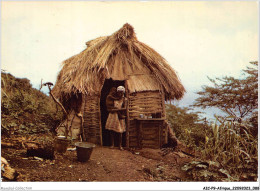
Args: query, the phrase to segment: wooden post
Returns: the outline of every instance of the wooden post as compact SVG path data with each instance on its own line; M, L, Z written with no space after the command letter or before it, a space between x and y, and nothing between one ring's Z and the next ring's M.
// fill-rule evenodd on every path
M102 132L103 134L102 127L101 116L101 112L102 112L100 107L101 95L104 84L106 79L104 78L103 78L100 83L101 84L102 84L99 90L98 99L98 109L99 113L98 116L99 114L99 119L100 133L100 145L103 146L103 137Z
M161 92L162 100L162 109L163 113L162 117L165 118L166 118L165 104L165 95L163 89L162 90L162 94Z
M126 147L129 148L129 129L130 125L129 112L129 92L127 83L127 79L125 82L125 88L126 100L127 98L126 103L126 116L127 114L126 119Z
M165 101L165 94L163 88L162 91L162 107L163 115L162 117L166 119L166 111L165 106L166 108ZM163 123L159 125L160 127L160 147L160 149L162 145L161 141L162 142L161 140L163 140L163 138L167 139L167 132L166 130L165 137L161 137L163 136L163 130L165 129L164 126L164 122L161 122ZM171 99L170 102L171 104ZM162 89L162 86L161 87ZM166 123L166 120L165 121Z
M142 133L143 135L142 128L142 124L143 126L142 121L140 121L136 119L135 120L135 125L137 128L137 145L139 149L142 149L142 140L143 138Z
M86 139L86 136L84 126L84 115L85 115L84 111L85 103L85 99L86 95L84 94L82 94L82 101L80 110L81 118L81 129L82 135L81 133L82 141L86 142L84 141L88 141Z
M98 96L98 104L99 118L100 133L100 145L103 146L102 130L101 115L100 104L101 94Z
M68 126L68 113L61 103L56 99L52 93L51 88L51 87L53 84L49 82L46 83L42 85L47 85L49 90L49 92L54 101L61 107L66 117L66 122L67 120L65 130L65 136L67 139L68 133L68 129L69 131Z
M164 144L167 144L168 142L168 125L166 121L163 125L165 135Z
M83 124L83 115L80 113L82 112L76 114L76 116L80 118L81 124L81 137L83 142L87 141L86 140L84 129Z

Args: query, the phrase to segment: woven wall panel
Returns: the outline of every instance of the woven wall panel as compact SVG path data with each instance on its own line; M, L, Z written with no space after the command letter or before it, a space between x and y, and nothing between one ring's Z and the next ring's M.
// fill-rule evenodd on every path
M129 146L132 147L138 147L138 138L139 134L138 129L134 120L134 119L139 118L140 118L140 114L148 116L153 116L154 119L156 115L157 116L160 116L156 118L161 118L165 116L163 106L164 108L163 100L164 102L163 95L158 91L148 91L146 92L139 92L131 93L129 96L129 117L130 121L129 128ZM158 126L160 125L159 124L155 124L155 126L151 127L144 127L142 134L143 137L142 142L142 146L146 147L155 148L159 148L163 143L161 142L165 136L165 132L164 128L159 134L159 129L163 128Z
M99 104L99 97L97 96L93 96L85 95L84 111L83 119L84 121L83 123L85 135L88 142L91 142L97 144L101 144L100 142L101 138L100 123L99 111L100 113Z
M164 115L163 109L162 98L162 94L158 91L151 91L147 92L139 92L131 93L129 97L129 116L130 120L132 120L136 118L139 118L141 113L142 114L148 116L159 114L162 116Z

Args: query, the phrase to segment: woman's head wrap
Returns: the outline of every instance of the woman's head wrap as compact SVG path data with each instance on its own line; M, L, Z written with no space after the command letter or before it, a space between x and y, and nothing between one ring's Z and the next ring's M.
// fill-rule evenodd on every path
M125 88L122 86L118 86L117 88L117 92L119 92L120 91L125 93Z

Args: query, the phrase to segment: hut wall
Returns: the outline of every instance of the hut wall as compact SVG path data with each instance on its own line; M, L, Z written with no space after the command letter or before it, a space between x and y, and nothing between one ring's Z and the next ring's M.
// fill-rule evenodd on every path
M70 130L68 134L68 136L72 138L73 139L79 140L79 136L81 132L81 119L78 117L77 116L74 110L69 114L68 119L68 123L69 121L68 125Z
M56 130L57 134L60 135L65 136L65 130L68 125L69 130L68 134L68 138L75 139L73 140L78 140L80 139L81 129L81 118L76 115L80 112L83 113L84 109L82 102L82 96L81 94L77 96L73 96L71 99L67 101L67 103L70 107L70 111L68 115L68 122L65 118L64 122L63 120L57 129ZM68 109L67 107L66 109Z
M102 135L101 128L100 109L99 104L100 106L100 100L99 96L95 95L89 96L91 95L85 95L84 98L84 103L83 120L83 124L85 136L87 141L90 142L97 144L102 145Z
M163 125L163 120L161 120L165 118L165 113L164 96L162 92L156 91L148 91L144 92L137 92L129 94L129 106L128 104L129 112L129 147L147 147L156 148L160 147L163 143L164 138L166 135L166 131ZM145 122L139 122L143 119L149 119Z
M73 110L69 113L68 117L68 121L66 120L62 121L62 122L56 130L58 136L60 135L65 136L65 130L67 126L67 122L68 124L69 131L68 134L68 138L79 140L79 136L81 132L81 120L80 118L76 116L76 114L74 110Z

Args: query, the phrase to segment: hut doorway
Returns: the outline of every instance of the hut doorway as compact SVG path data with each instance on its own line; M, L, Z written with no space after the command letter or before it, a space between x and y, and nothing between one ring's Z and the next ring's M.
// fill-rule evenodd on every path
M109 114L106 107L106 98L108 95L112 87L125 86L125 81L113 80L110 78L111 79L106 79L103 86L101 91L100 104L101 117L102 133L102 138L103 146L109 146L111 145L110 140L110 133L109 131L105 129L106 122ZM125 147L126 140L125 135L125 133L123 133L123 137L122 142L123 147ZM116 137L115 140L115 146L118 146L119 144L119 137Z

